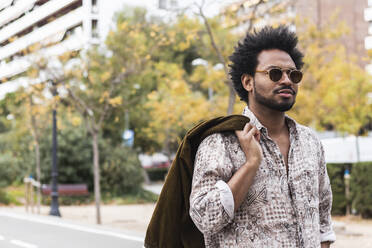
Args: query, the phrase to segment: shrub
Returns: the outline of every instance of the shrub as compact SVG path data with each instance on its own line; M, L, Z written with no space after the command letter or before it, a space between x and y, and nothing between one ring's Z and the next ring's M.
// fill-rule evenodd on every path
M13 183L13 182L17 177L17 175L19 171L18 162L16 158L15 158L11 153L8 152L4 153L0 156L0 188L2 188L8 186Z
M327 171L329 176L332 189L333 196L332 211L332 215L345 215L346 213L346 207L347 201L345 196L345 192L344 173L346 165L342 164L327 164Z
M88 185L89 190L93 190L93 176L92 169L93 165L91 140L89 136L87 136L86 131L81 127L66 126L66 127L58 132L58 159L57 163L58 167L58 182L61 184L67 184L84 183ZM51 170L52 164L51 149L52 145L51 140L51 133L47 131L47 135L44 136L40 145L41 151L42 183L50 184L51 180Z
M7 205L11 202L10 201L8 194L2 189L0 189L0 205L3 204Z
M372 175L372 161L367 163L358 163L353 165L353 170L351 174L351 188L353 200L353 206L356 210L359 215L360 213L363 218L372 218L372 179L371 181Z
M101 184L102 192L105 193L106 192L112 195L119 195L127 193L134 193L141 189L141 185L144 179L142 172L142 168L136 152L130 148L122 146L112 147L106 145L102 150L103 158L101 164Z

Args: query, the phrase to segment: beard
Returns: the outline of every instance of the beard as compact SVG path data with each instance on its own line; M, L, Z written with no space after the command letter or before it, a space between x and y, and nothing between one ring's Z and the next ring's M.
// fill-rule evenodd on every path
M296 95L293 95L293 100L290 99L284 100L281 102L279 102L273 99L268 98L259 93L259 92L256 87L255 82L253 82L254 92L254 96L257 102L266 107L280 112L285 112L291 109L293 106L295 102L295 99Z

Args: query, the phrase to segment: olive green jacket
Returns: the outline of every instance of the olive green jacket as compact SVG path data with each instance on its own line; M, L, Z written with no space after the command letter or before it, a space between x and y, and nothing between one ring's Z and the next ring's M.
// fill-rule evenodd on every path
M229 132L237 130L242 130L245 124L250 121L248 117L240 115L230 115L232 116L220 117L207 121L201 123L188 131L179 147L175 158L169 171L147 230L144 247L149 248L200 248L204 247L204 239L202 234L194 224L189 215L189 209L190 207L189 198L191 191L195 156L199 145L204 138L214 133Z

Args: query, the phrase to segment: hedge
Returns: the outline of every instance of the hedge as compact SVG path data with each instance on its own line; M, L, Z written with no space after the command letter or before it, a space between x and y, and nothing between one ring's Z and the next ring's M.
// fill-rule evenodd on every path
M351 169L350 170L350 182L351 198L349 204L351 204L353 210L364 218L372 218L372 162L364 162L366 163L346 164L327 164L327 169L331 184L333 194L333 198L332 215L346 215L346 207L347 201L345 195L344 173L347 168Z
M364 218L372 218L372 161L367 163L358 163L353 165L353 169L351 175L351 189L353 202L353 206L359 215L360 214Z
M327 164L327 170L330 180L332 189L333 197L332 211L332 215L345 215L346 213L346 203L347 203L345 195L344 170L345 171L347 165L341 164Z

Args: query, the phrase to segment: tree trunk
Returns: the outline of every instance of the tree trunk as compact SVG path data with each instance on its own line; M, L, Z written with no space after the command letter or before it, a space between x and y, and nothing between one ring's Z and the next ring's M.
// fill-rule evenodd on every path
M35 142L35 146L36 164L36 179L39 184L39 185L37 188L37 213L40 214L41 195L41 186L40 182L41 178L40 161L40 148L38 140Z
M91 134L92 134L93 141L92 139L93 154L93 158L94 174L94 190L96 209L96 223L101 225L100 201L101 203L100 183L100 178L99 157L98 136L98 131L93 130Z
M235 102L235 93L236 95L234 88L233 88L231 83L229 85L229 94L228 107L227 114L230 115L233 113L233 110ZM231 82L231 80L229 81Z

